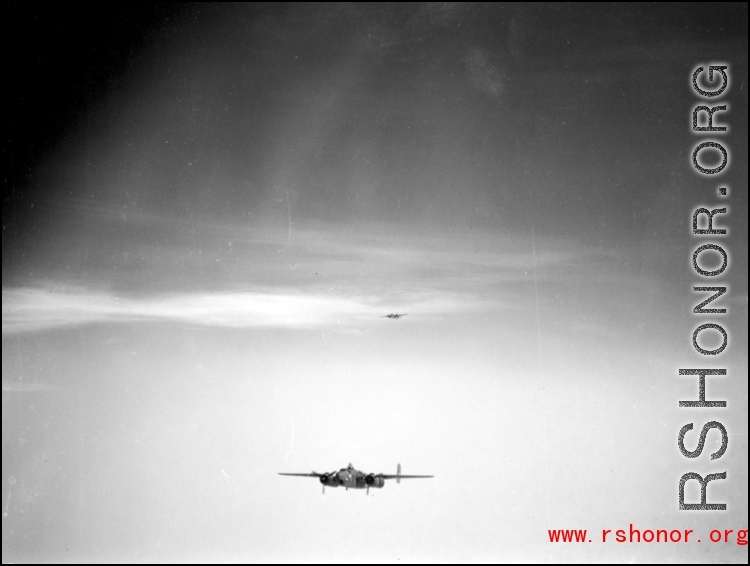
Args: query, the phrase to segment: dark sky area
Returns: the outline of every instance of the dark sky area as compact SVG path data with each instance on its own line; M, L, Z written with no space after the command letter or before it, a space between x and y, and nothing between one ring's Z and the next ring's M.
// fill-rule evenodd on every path
M83 4L45 8L15 4L6 16L6 134L3 140L3 561L161 560L300 561L306 560L685 561L747 561L746 546L551 545L549 528L695 528L747 527L747 3L435 3L245 4L159 3L141 6ZM729 452L717 462L699 458L701 474L729 468L731 483L715 497L734 500L719 518L676 511L676 481L691 466L674 445L680 426L709 416L725 423L731 435ZM317 482L275 474L339 468L350 462L369 471L435 474L434 480L388 485L374 497L332 489L322 500ZM691 253L702 241L689 234L693 209L727 205L725 243L731 264L721 278L701 279L691 268ZM678 410L677 401L695 392L676 369L717 363L727 366L728 377L708 391L731 398L728 410ZM719 140L729 148L729 166L713 179L696 173L690 152L703 139ZM720 322L729 329L729 348L714 360L699 356L690 342L693 329L701 322ZM729 89L714 102L699 98L689 82L698 65L729 65ZM723 318L692 314L695 285L728 285ZM730 131L703 137L690 131L696 104L729 105L715 120ZM342 540L331 536L330 525L344 517L365 528ZM409 314L400 320L381 318L390 311ZM704 333L705 348L719 335Z
M654 183L673 194L675 185L694 184L694 180L673 178L689 148L676 147L685 136L683 107L691 101L679 60L691 49L743 40L742 4L712 8L710 27L702 5L653 5L646 9L627 4L593 7L583 4L523 7L516 5L196 5L170 4L135 10L74 7L43 14L19 14L10 40L22 54L11 62L13 81L10 139L4 152L11 162L4 212L7 233L26 233L46 212L24 215L30 203L50 197L50 174L59 194L84 194L86 199L175 213L175 197L186 212L232 215L261 207L275 194L289 189L293 206L325 220L388 218L415 221L447 221L460 225L497 216L517 230L529 217L546 226L560 225L570 235L620 240L624 232L649 230L650 207L675 208L655 195ZM85 188L76 173L86 168ZM519 211L512 220L501 211ZM629 197L613 199L613 191Z

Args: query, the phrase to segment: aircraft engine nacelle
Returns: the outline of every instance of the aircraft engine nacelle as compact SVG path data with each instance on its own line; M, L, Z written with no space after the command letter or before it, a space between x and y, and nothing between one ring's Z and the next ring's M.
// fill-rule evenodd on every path
M329 475L323 475L319 477L319 481L323 486L332 487L337 487L341 484L338 478L334 473Z
M383 488L385 484L385 480L380 476L375 475L371 474L365 477L365 481L366 485L370 488Z

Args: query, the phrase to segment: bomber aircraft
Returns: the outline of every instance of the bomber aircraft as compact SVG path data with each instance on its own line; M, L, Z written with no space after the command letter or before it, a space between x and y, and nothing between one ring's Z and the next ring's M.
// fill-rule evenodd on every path
M405 314L391 313L391 314L380 316L383 317L384 317L392 319L399 319L399 318L407 316L407 314Z
M355 469L351 463L346 468L329 473L317 473L313 471L312 473L279 473L279 475L289 476L310 477L317 477L323 486L323 495L325 492L325 487L336 487L343 486L348 490L349 488L358 489L366 489L366 494L368 494L370 488L383 488L386 479L395 479L399 484L401 479L424 478L432 478L432 475L401 475L401 465L398 463L396 475L365 473Z

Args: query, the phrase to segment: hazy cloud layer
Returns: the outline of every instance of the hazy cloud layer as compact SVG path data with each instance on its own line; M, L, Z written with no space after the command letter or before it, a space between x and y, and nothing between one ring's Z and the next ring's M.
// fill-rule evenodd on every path
M291 291L287 293L264 291L238 292L187 293L141 298L124 298L108 293L78 289L13 288L3 290L3 335L99 322L152 321L176 322L194 325L235 328L285 327L294 328L331 327L341 325L345 327L375 321L384 311L378 300L371 298L351 298L304 294ZM463 310L473 307L467 301L445 294L434 293L428 297L423 297L418 307L422 315Z
M13 392L18 393L48 392L56 390L58 388L50 384L38 383L14 382L6 381L2 381L2 391L5 393L9 393Z
M195 218L185 222L173 222L159 214L135 214L126 219L102 206L70 201L70 213L93 232L115 231L117 238L107 237L105 246L89 240L89 234L72 235L74 253L59 265L57 251L38 258L48 272L44 280L27 279L3 288L3 335L108 321L169 321L187 324L234 328L302 328L365 325L390 312L416 312L421 318L484 309L518 309L520 282L526 290L534 277L543 282L559 276L549 267L607 262L606 251L568 242L564 245L541 236L531 243L524 233L501 236L475 231L469 238L407 229L377 222L350 230L334 224L300 220L287 236L268 225ZM145 232L157 235L145 242L140 235Z

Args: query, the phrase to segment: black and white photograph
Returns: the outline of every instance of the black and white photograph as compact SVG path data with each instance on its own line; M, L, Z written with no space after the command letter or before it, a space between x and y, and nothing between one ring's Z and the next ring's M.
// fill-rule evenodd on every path
M149 4L13 4L6 10L2 225L2 562L11 563L742 563L748 562L748 3L218 3L158 2Z

